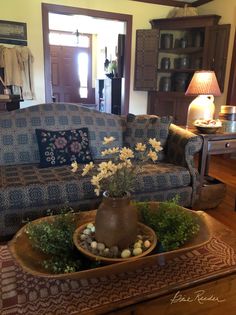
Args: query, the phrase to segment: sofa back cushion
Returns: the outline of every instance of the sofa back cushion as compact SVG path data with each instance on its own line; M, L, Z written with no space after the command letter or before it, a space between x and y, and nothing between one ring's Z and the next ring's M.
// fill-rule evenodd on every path
M125 122L121 116L104 113L75 104L53 103L51 104L41 104L18 110L3 113L0 117L0 165L8 165L34 163L38 163L40 159L35 131L36 129L57 130L63 130L83 128L87 127L89 132L89 142L93 160L103 158L100 152L105 148L102 144L104 136L112 136L116 139L113 144L116 146L123 146L123 135Z
M139 142L148 144L148 138L156 138L157 141L160 141L162 147L164 148L167 140L170 125L172 121L172 116L163 116L163 117L152 115L137 115L129 114L127 117L127 123L126 130L124 134L124 145L133 148ZM164 159L165 155L163 150L158 153L158 160L160 161Z

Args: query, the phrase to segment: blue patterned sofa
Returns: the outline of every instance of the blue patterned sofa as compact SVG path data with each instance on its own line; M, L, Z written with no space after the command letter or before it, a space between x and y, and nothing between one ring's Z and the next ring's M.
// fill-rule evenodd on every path
M105 136L113 136L116 140L114 146L122 146L127 143L132 146L132 142L139 142L145 137L159 137L164 148L163 152L159 159L161 163L145 165L144 171L139 176L133 197L137 200L168 200L178 194L182 205L190 207L198 196L198 173L194 166L193 156L202 146L201 138L170 123L170 118L144 115L129 118L100 112L73 104L52 103L54 104L42 104L10 112L2 113L0 117L0 238L14 234L27 219L33 219L45 215L47 209L59 208L66 204L77 209L91 209L97 206L100 200L96 196L89 177L80 177L78 173L73 173L69 165L65 166L44 168L39 168L39 152L34 129L40 128L48 130L66 130L76 128L87 127L89 131L89 141L94 161L104 158L99 154L103 148L102 141Z

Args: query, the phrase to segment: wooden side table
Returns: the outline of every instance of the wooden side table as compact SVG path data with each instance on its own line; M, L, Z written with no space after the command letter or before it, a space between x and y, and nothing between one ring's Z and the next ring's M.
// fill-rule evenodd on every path
M209 165L210 157L211 155L224 154L232 153L236 153L236 133L217 133L213 134L200 134L202 136L203 140L203 146L199 156L199 169L201 186L203 183L204 179L208 174ZM194 133L198 133L197 131L193 131Z
M200 195L200 200L198 200L194 206L194 208L201 209L206 209L215 208L221 201L224 197L226 189L226 186L218 180L210 178L208 174L210 159L211 155L223 154L236 153L236 133L230 133L218 132L214 134L202 134L198 132L195 128L188 128L188 130L192 132L201 136L203 140L203 144L202 149L199 153L198 166L200 177L200 188L201 186ZM207 179L210 179L209 185L207 185L208 181ZM236 200L235 202L235 212L236 210Z

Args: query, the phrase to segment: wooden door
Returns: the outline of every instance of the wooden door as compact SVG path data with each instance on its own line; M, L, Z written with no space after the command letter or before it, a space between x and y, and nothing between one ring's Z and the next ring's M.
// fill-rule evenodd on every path
M136 35L136 50L135 67L134 90L141 90L148 91L157 90L157 77L158 59L159 37L159 30L155 29L150 30L137 30Z
M214 70L222 93L224 89L224 83L226 67L227 60L228 46L230 31L230 25L229 24L225 25L219 25L213 26L206 28L205 40L204 53L204 58L203 67L207 70Z
M79 84L77 59L78 53L78 47L70 47L58 46L50 45L51 65L51 72L52 92L57 102L73 102L77 103L80 102L79 91Z
M90 104L95 103L95 97L94 92L92 88L92 78L91 55L86 52L88 55L89 60L88 65L88 77L87 88L88 92L86 97L82 96L80 92L80 87L81 87L79 75L79 68L78 57L81 52L83 52L83 48L75 47L64 46L50 45L51 65L51 73L52 95L55 98L56 102L66 102L86 104Z

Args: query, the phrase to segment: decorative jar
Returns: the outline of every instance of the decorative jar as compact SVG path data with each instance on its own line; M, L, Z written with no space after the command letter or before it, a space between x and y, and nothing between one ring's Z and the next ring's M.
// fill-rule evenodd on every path
M130 198L130 194L128 193L123 197L117 197L113 198L108 196L107 192L104 192L102 201L97 210L95 221L95 237L98 242L103 243L108 247L117 246L121 249L128 248L131 244L135 242L137 235L137 226L138 224L137 211L135 207L131 202Z

